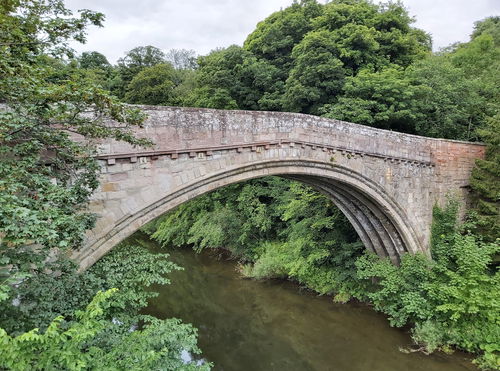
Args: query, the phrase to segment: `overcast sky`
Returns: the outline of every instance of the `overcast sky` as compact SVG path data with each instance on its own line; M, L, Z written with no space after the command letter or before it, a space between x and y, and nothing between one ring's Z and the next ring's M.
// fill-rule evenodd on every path
M174 48L192 49L202 55L217 47L224 47L234 44L241 45L249 33L254 30L257 23L276 11L291 4L293 0L112 0L66 0L67 7L74 10L85 8L102 12L107 16L103 28L90 28L86 45L74 44L75 49L79 52L96 50L104 54L112 64L129 50L137 46L153 45L165 51ZM500 0L403 0L411 15L416 18L416 26L432 34L434 51L457 41L467 41L475 21L494 15L500 15Z

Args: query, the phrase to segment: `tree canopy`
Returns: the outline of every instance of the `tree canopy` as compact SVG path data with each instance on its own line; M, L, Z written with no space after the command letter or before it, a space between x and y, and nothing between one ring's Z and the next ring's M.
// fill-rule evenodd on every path
M98 185L99 166L95 159L97 141L104 138L125 141L133 145L146 146L151 143L134 137L132 129L142 123L144 116L141 112L120 102L96 82L95 74L70 60L74 53L67 47L70 40L85 41L85 30L88 25L101 25L103 14L81 9L76 16L65 7L62 0L43 0L29 1L7 0L0 3L0 145L0 301L2 322L0 328L0 368L24 370L28 368L44 370L68 369L166 368L208 369L209 365L185 365L179 354L183 348L197 351L195 334L192 328L176 320L164 321L142 318L137 313L145 301L141 290L149 283L136 275L130 279L128 288L122 285L121 307L132 309L128 323L136 326L143 320L144 327L136 332L114 324L107 311L112 291L98 292L103 286L92 287L83 297L73 292L72 281L65 281L63 271L68 270L67 257L72 250L80 248L85 232L92 227L96 216L88 211L89 197ZM63 316L60 311L49 325L47 315L57 314L39 309L49 304L60 308L62 301L74 311ZM95 53L83 56L89 67L105 65L103 57ZM7 316L18 308L32 313L28 318ZM63 296L50 301L50 287L59 289ZM44 331L28 326L43 317ZM35 289L35 299L20 294ZM76 274L76 267L72 264L68 276ZM18 334L11 321L15 318L14 325L24 329ZM46 284L41 286L33 283L44 279ZM150 260L142 268L154 265Z
M266 61L278 67L283 85L277 85L283 89L284 95L280 105L281 109L309 113L318 114L324 104L334 103L342 93L345 76L356 76L361 68L376 71L390 64L406 67L430 52L430 38L425 32L411 27L412 20L405 9L399 4L376 5L364 0L354 1L335 0L323 5L313 0L296 2L286 9L275 13L259 24L254 32L250 34L245 42L244 47L258 58Z
M97 185L97 165L94 159L95 146L90 143L97 138L113 138L127 141L133 144L148 144L132 135L131 128L141 123L143 116L138 110L128 108L98 86L83 72L69 72L68 77L58 78L57 66L47 63L46 53L61 57L70 53L65 44L69 38L84 40L84 29L87 24L101 24L102 14L83 10L78 17L71 17L71 12L65 9L61 1L52 0L23 3L7 1L2 3L0 52L1 68L0 96L5 106L0 112L0 202L0 225L2 264L13 264L13 270L26 269L35 263L41 264L52 248L77 248L85 231L92 226L94 216L85 211L87 200ZM121 123L118 127L106 125L105 118L113 119ZM75 141L75 135L88 140Z
M112 66L104 55L95 51L90 52L83 52L78 59L81 68L86 69L95 69L106 70Z

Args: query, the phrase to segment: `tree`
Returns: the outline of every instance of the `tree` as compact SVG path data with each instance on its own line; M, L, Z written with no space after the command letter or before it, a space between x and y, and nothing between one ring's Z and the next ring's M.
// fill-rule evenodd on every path
M164 63L149 67L148 67L137 74L128 85L125 100L130 103L148 104L152 105L171 104L176 100L175 92L176 82L174 81L176 72L170 64Z
M193 70L197 67L196 58L196 53L194 50L180 49L170 49L165 55L165 60L171 64L175 69L180 70Z
M418 92L415 97L413 109L419 117L415 123L415 132L420 135L452 139L471 140L477 138L475 130L484 120L486 102L480 93L482 89L480 81L474 78L468 73L454 64L451 55L444 54L430 57L411 66L405 73L411 84Z
M78 248L86 230L92 227L95 216L86 211L87 200L97 185L98 166L94 159L96 138L112 138L138 145L147 145L146 141L135 139L131 129L142 122L143 116L139 111L125 107L95 85L87 76L76 73L67 78L57 77L57 68L47 62L47 53L58 59L72 53L67 47L68 39L85 40L85 27L90 24L100 25L103 15L83 9L78 17L73 17L60 0L46 0L22 2L12 0L0 3L0 99L5 105L0 112L0 234L1 265L9 268L4 274L11 276L17 272L31 273L42 270L47 257L55 252ZM106 124L106 119L117 120L117 125ZM85 140L74 141L78 137Z
M478 37L484 34L489 34L493 39L496 45L500 47L500 16L492 16L484 19L480 21L475 22L474 27L473 33L471 35L471 39L473 40Z
M135 75L143 69L149 67L165 62L165 54L159 49L153 46L147 45L149 46L143 46L137 47L127 52L126 55L118 60L118 64L119 66L128 70L131 75Z
M362 70L355 76L346 78L344 90L337 102L323 106L320 112L329 117L347 120L376 127L434 137L467 140L478 140L477 130L485 124L486 119L497 112L500 98L497 87L500 82L497 72L500 58L500 49L495 46L490 35L484 34L467 43L417 61L404 69L400 66L390 65L378 71L367 69Z
M331 32L323 30L309 32L299 44L294 47L292 54L294 64L286 81L285 92L282 105L285 110L309 113L317 113L319 107L332 101L336 96L342 92L345 76L345 71L343 63L339 58L337 47Z
M147 45L149 46L143 46L137 47L127 52L126 55L118 60L118 73L116 74L111 82L111 91L120 98L124 98L126 91L128 85L137 74L146 68L154 66L166 62L166 56L161 50L153 46Z
M146 68L137 74L128 85L125 100L129 103L157 105L183 105L188 96L194 88L195 84L195 71L188 69L176 69L168 63L163 63L150 67Z
M114 341L108 346L94 342L97 337L111 330L110 327L119 328L120 324L111 324L103 319L109 300L117 290L113 289L105 292L98 292L92 301L85 310L76 312L76 321L66 325L62 316L57 316L42 334L37 329L15 336L10 336L0 328L0 341L2 345L0 352L0 368L12 370L83 370L122 369L143 370L147 369L192 370L210 370L210 364L185 363L180 356L182 351L199 353L196 343L196 333L190 325L181 325L179 320L174 319L162 321L152 318L145 319L145 323L140 330L128 331L119 331L119 335L114 337Z
M376 5L366 1L349 1L337 0L326 4L319 15L311 21L312 28L294 47L291 53L291 69L286 82L286 91L284 99L284 108L295 111L317 114L323 111L322 105L336 103L339 98L344 95L342 90L347 77L356 77L360 70L377 72L390 66L406 67L424 56L430 51L429 37L422 31L411 27L412 20L402 6L397 4L383 5Z
M258 60L249 52L238 46L234 45L227 48L216 50L208 55L198 59L197 82L198 87L193 92L187 102L192 105L211 108L240 109L266 109L273 110L279 108L280 98L279 92L282 85L277 76L279 72L276 67L266 61Z
M90 52L83 52L77 59L78 65L73 67L73 73L86 74L89 78L94 80L95 84L109 91L111 87L110 84L114 74L116 74L116 69L113 68L104 55L95 51Z
M405 75L403 69L393 66L376 73L366 70L360 71L357 76L347 78L343 94L335 104L323 106L323 114L327 117L339 119L379 128L401 131L409 133L416 133L415 123L420 116L415 109L415 105L419 90L412 86L410 81Z
M78 57L80 67L84 69L97 69L105 71L110 69L111 65L103 54L95 51L90 52L83 52L79 58Z
M290 6L278 12L274 13L258 24L256 28L247 38L244 43L244 49L248 50L258 58L263 59L276 66L281 73L284 81L292 64L291 54L293 47L300 42L306 33L312 29L311 20L321 14L322 5L318 4L316 0L303 0L295 2Z
M275 78L279 80L273 93L283 98L273 105L280 109L316 114L324 111L323 105L335 104L343 94L343 88L347 77L356 76L363 68L375 72L391 66L406 67L430 53L430 36L421 30L411 27L413 20L399 3L378 5L366 0L335 0L323 5L314 0L295 1L290 7L273 14L258 25L255 31L250 34L244 44L244 49L249 51L260 61L265 61L278 68Z
M485 141L487 145L486 155L485 160L476 160L476 166L473 170L471 180L471 185L475 199L475 205L474 210L477 215L475 216L477 228L486 239L493 242L500 238L500 114L489 119L488 124L479 131L480 138Z

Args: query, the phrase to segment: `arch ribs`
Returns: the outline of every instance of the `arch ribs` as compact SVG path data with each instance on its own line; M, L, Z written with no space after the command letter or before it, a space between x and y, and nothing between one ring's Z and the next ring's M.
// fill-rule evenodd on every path
M309 184L329 196L347 216L357 231L366 247L396 263L404 252L428 252L433 204L444 202L447 194L452 193L461 198L466 196L465 190L475 159L484 156L484 146L470 143L432 139L375 129L350 123L299 114L270 112L232 111L148 106L143 108L149 117L143 129L138 130L137 135L152 140L156 145L150 152L116 141L102 142L98 158L102 165L101 184L90 203L90 209L101 216L94 230L89 233L84 248L73 255L83 269L92 264L116 244L146 223L189 199L231 183L269 175L283 176Z

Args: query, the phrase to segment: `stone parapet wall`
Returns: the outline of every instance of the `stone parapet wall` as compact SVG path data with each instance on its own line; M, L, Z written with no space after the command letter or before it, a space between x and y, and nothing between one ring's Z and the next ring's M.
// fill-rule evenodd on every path
M435 159L434 151L438 151L440 159L443 151L447 151L451 148L454 153L467 152L474 146L478 152L482 150L483 146L465 142L428 138L369 127L346 122L297 113L268 112L258 111L239 111L191 108L147 106L140 106L148 116L143 129L138 131L138 135L146 137L155 142L154 150L182 150L188 148L200 148L283 140L314 143L346 148L355 151L362 151L389 158L401 158L421 162L431 162ZM139 151L124 143L111 142L102 146L102 153L129 153Z

